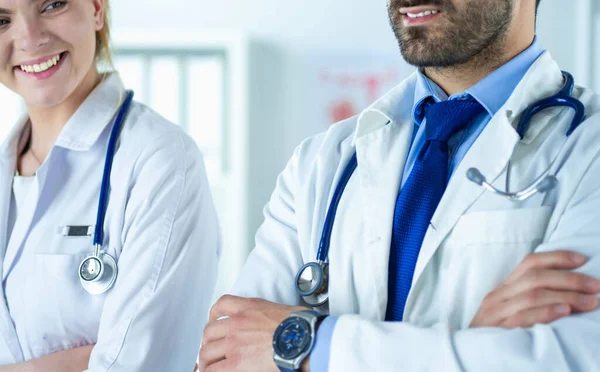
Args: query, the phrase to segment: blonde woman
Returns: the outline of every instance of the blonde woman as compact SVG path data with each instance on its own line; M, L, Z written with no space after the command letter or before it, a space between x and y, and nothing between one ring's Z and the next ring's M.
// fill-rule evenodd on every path
M179 129L143 105L133 102L116 73L101 74L96 66L104 62L110 65L108 16L109 0L0 0L0 83L22 96L28 111L0 148L0 267L2 281L0 303L0 371L185 371L194 366L202 330L198 320L206 317L214 285L219 241L217 219L207 182L202 156L194 142ZM106 203L99 203L101 192Z

